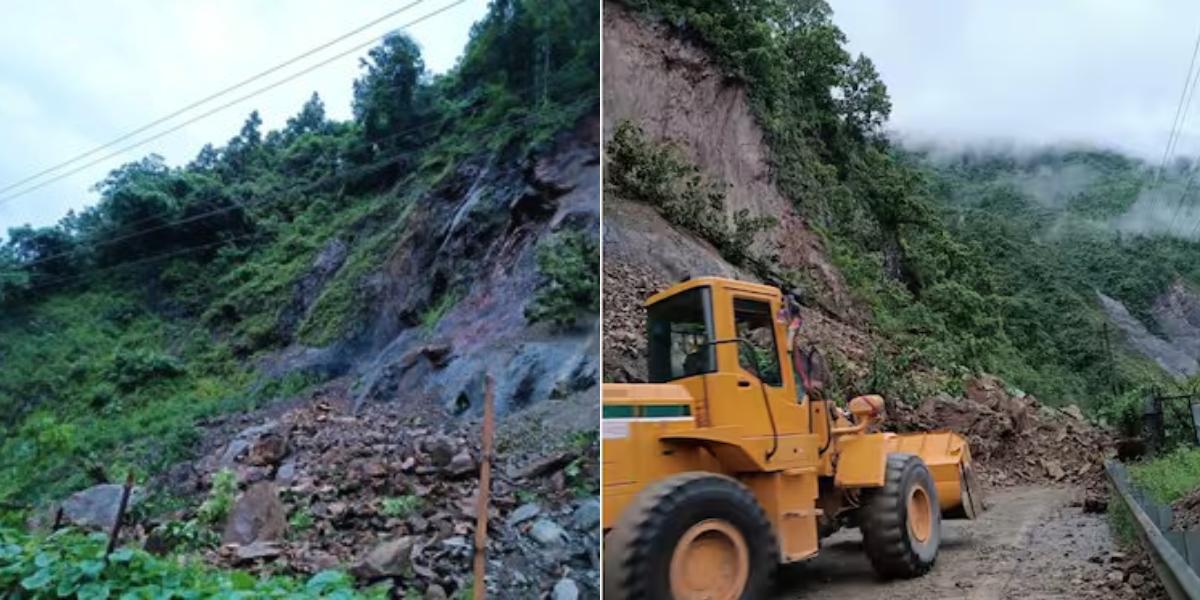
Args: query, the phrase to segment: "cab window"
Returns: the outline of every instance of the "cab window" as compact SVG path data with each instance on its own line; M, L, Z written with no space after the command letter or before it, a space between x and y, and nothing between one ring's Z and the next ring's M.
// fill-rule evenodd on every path
M735 324L738 337L745 341L738 344L739 366L768 385L778 387L782 385L781 372L775 336L774 320L769 303L763 301L738 298L734 300Z
M695 375L713 372L715 368L715 348L712 343L711 297L709 287L701 287L686 291L649 306L647 315L648 338L648 378L651 383L661 383Z

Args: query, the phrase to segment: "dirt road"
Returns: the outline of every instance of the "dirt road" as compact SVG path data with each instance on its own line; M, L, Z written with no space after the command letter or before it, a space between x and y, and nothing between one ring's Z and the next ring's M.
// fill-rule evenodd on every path
M1140 597L1131 589L1107 590L1102 584L1107 571L1102 562L1114 548L1104 515L1086 515L1077 507L1069 506L1076 490L1062 487L1023 487L993 492L989 497L990 508L979 521L944 521L942 546L936 567L927 575L913 580L886 582L876 579L862 549L859 531L844 531L824 541L821 556L808 563L783 570L775 600L840 600L874 598L927 600L946 599L993 600L1016 598L1023 600Z

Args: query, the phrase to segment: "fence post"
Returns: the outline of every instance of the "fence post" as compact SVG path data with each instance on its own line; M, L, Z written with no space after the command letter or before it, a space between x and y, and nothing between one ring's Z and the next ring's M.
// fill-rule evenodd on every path
M1163 447L1165 440L1165 436L1162 399L1157 389L1152 389L1144 402L1143 421L1144 434L1147 440L1147 444L1153 453L1158 453Z

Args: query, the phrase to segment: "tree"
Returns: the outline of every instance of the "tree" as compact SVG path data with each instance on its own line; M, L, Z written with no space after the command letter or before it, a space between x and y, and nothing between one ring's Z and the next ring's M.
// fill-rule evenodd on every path
M838 108L852 134L861 140L879 139L882 127L890 115L891 105L887 90L871 60L862 54L845 68L841 87L841 97L838 102Z
M258 164L263 156L262 151L262 135L260 129L263 121L256 109L247 118L238 134L228 142L223 154L224 174L227 180L236 180L246 178Z
M30 281L29 272L21 264L17 257L13 248L9 245L0 246L0 306L17 296L21 292L28 288Z
M360 61L365 73L354 82L353 110L355 118L362 126L364 135L368 141L376 142L403 129L415 121L414 101L418 86L425 74L425 67L419 46L408 35L396 33L385 38L382 44L371 49L367 58Z
M74 253L78 248L77 242L70 233L58 227L48 227L34 228L28 225L8 229L8 261L21 265L41 278L54 278L72 275L77 272Z
M323 102L317 93L313 92L309 100L305 102L300 112L295 116L288 119L284 131L285 140L289 142L307 133L323 133L327 127L325 108Z

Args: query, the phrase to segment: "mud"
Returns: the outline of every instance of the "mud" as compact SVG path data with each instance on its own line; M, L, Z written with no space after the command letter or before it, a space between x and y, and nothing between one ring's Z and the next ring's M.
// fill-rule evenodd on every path
M937 564L929 574L912 580L882 581L876 577L862 549L861 536L856 529L843 531L823 541L821 553L812 561L784 569L774 600L844 600L856 598L996 600L1019 597L1025 600L1072 598L1164 598L1151 579L1136 570L1136 578L1120 564L1127 558L1117 550L1103 515L1085 514L1072 505L1080 490L1069 487L1013 487L994 492L989 498L990 509L977 521L944 521L943 539Z

